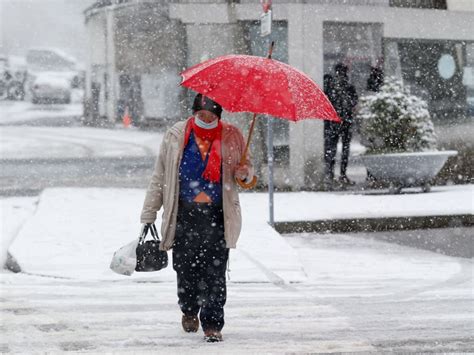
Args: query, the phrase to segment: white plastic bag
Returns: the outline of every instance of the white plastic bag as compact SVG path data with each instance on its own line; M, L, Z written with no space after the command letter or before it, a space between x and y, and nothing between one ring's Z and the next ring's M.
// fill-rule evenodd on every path
M114 254L110 265L110 269L119 274L128 276L132 275L135 270L136 265L137 261L136 250L139 240L138 238L117 250Z

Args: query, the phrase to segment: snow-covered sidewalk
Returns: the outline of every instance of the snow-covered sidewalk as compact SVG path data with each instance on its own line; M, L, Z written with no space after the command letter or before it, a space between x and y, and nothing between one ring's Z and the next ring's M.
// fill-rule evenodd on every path
M139 215L146 191L137 189L65 188L45 189L38 198L28 198L29 204L20 198L2 200L2 215L10 217L3 219L2 228L3 252L8 247L9 241L15 239L10 250L26 272L81 279L116 279L122 277L112 273L108 268L111 256L114 251L137 236L140 227ZM379 218L390 216L416 216L473 214L473 186L436 187L428 194L372 195L326 193L317 192L279 193L275 195L276 221L309 221L321 219L337 219L366 217ZM268 225L267 193L246 193L241 195L243 227L238 249L231 253L231 279L240 282L264 281L283 284L304 281L306 277L294 251L275 230ZM170 268L155 275L137 274L132 277L145 278L149 277L170 280L174 277ZM156 223L160 225L161 211ZM28 214L27 222L20 227Z
M474 347L472 313L472 259L453 258L412 248L337 234L281 236L267 225L266 194L242 194L243 230L237 249L231 252L230 275L223 344L205 344L201 334L184 334L180 327L180 314L176 301L175 275L171 267L156 273L136 273L130 277L116 275L108 268L112 252L138 235L138 219L145 191L136 189L56 188L44 190L40 197L8 198L0 200L2 220L2 250L15 237L10 250L25 271L21 274L0 273L2 325L3 329L0 351L25 353L74 351L98 353L200 353L213 354L302 352L306 353L359 352L471 351ZM301 217L328 217L321 214L302 214L304 209L330 198L330 194L277 194L278 218L294 219L297 197L301 196ZM421 207L407 201L410 197L443 194L459 199L459 188L465 195L473 191L471 186L442 189L429 194L392 196L405 199L406 210L421 213ZM400 212L392 200L372 213ZM431 214L433 205L425 204Z
M145 194L144 190L126 189L69 189L47 189L40 195L39 200L29 199L31 204L39 203L35 211L17 234L9 250L25 272L76 279L117 280L125 278L114 273L108 268L114 251L137 237L140 228L139 215ZM231 252L230 267L230 279L236 282L268 282L281 283L298 282L305 279L305 275L293 249L289 247L282 237L266 223L262 215L249 216L244 205L244 225L238 249ZM170 267L158 273L135 273L134 278L149 278L169 281L174 279L172 268ZM18 199L3 199L2 205L6 215L13 215L11 211L18 203ZM15 231L20 227L5 227L6 232ZM8 240L12 240L13 236L4 236ZM156 223L160 224L161 212ZM7 224L15 223L12 218ZM17 213L23 221L24 216Z
M281 222L300 221L310 221L340 219L399 217L456 215L467 214L474 215L474 185L435 186L430 193L421 193L417 190L406 189L406 193L391 195L382 191L364 192L292 192L275 194L275 221ZM263 193L255 194L241 194L243 200L251 211L250 216L259 211L268 214L266 207L268 195Z

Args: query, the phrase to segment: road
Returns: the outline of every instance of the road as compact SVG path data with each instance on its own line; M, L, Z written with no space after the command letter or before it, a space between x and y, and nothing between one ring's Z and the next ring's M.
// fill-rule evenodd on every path
M52 187L116 187L145 188L151 176L155 157L138 157L108 158L104 157L88 158L53 159L16 159L0 160L0 196L15 196L36 195L45 188Z

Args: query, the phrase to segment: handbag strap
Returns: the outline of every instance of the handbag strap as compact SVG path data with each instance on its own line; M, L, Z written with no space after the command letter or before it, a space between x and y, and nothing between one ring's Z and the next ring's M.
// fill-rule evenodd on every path
M160 241L156 227L154 223L153 223L150 229L151 234L154 239L158 241Z
M139 244L143 243L146 238L147 234L150 229L150 233L154 240L160 242L160 241L156 227L154 223L152 224L145 224L142 229L141 232L139 239Z

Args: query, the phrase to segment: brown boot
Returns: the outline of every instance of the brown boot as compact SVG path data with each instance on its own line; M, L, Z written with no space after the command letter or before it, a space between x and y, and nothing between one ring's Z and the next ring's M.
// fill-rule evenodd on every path
M184 315L183 313L182 320L182 326L185 332L197 332L199 328L199 321L197 316L191 315Z
M220 331L216 330L208 329L210 330L205 330L204 333L205 334L204 339L207 342L220 342L224 340Z

